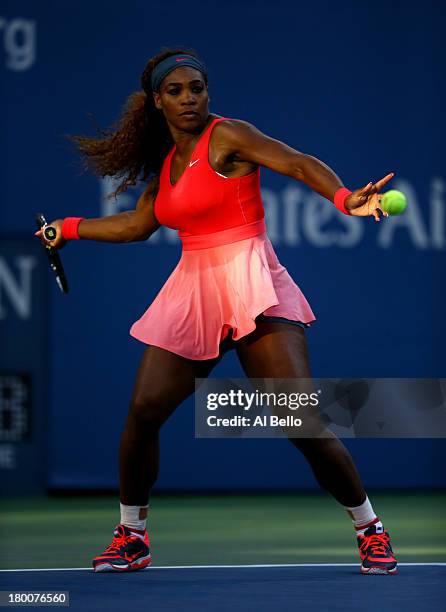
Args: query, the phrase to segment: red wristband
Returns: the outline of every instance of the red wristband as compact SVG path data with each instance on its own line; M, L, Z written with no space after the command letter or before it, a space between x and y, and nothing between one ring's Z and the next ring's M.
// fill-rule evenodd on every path
M337 190L334 196L334 205L342 212L347 215L350 215L350 213L345 207L345 201L348 196L352 193L348 188L342 187Z
M80 238L78 231L79 222L85 218L83 217L68 217L64 219L62 226L62 235L65 240L70 240L75 239L79 240Z

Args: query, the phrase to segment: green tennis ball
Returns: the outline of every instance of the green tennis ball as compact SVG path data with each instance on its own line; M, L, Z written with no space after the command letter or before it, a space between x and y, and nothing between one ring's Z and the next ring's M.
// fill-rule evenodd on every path
M397 190L390 190L385 192L381 200L381 208L390 215L398 215L405 211L407 205L407 201L405 195L401 191Z

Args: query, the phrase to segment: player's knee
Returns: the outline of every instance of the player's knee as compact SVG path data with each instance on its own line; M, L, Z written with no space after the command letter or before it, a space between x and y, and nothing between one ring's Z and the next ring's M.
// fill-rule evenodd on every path
M129 418L136 426L148 429L155 430L159 429L167 418L168 411L166 406L164 406L162 400L154 394L147 394L143 396L134 396L130 402L129 411Z
M308 458L315 457L319 459L322 457L326 457L333 458L338 453L344 449L343 445L339 441L333 434L326 429L318 433L318 437L304 437L292 439L291 441L296 448L300 451Z

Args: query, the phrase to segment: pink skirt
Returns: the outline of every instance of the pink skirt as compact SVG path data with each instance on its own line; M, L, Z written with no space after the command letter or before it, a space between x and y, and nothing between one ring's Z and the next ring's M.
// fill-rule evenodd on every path
M183 237L183 250L179 262L145 313L131 327L130 334L144 343L160 347L187 358L197 360L211 359L219 356L219 345L233 328L232 339L237 340L252 332L256 327L255 318L261 313L307 323L314 321L315 317L302 292L279 261L266 232L245 238L238 227L202 236ZM217 246L202 246L210 243L208 238L213 238L212 244ZM255 223L261 228L264 221ZM231 238L237 241L227 243Z

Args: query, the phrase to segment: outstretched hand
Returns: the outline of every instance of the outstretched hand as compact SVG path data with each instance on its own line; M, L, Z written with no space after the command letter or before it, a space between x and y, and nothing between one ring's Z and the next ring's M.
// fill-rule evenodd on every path
M394 173L390 173L376 183L370 182L364 187L352 192L346 199L344 204L346 208L352 216L373 216L378 223L382 217L388 217L388 213L383 211L381 207L381 200L384 195L379 193L382 188L394 177Z
M56 236L54 240L47 240L44 234L44 227L34 233L35 236L39 238L44 246L50 246L57 249L61 249L65 246L67 241L63 238L62 233L62 229L63 219L56 219L47 225L54 227L56 231Z

